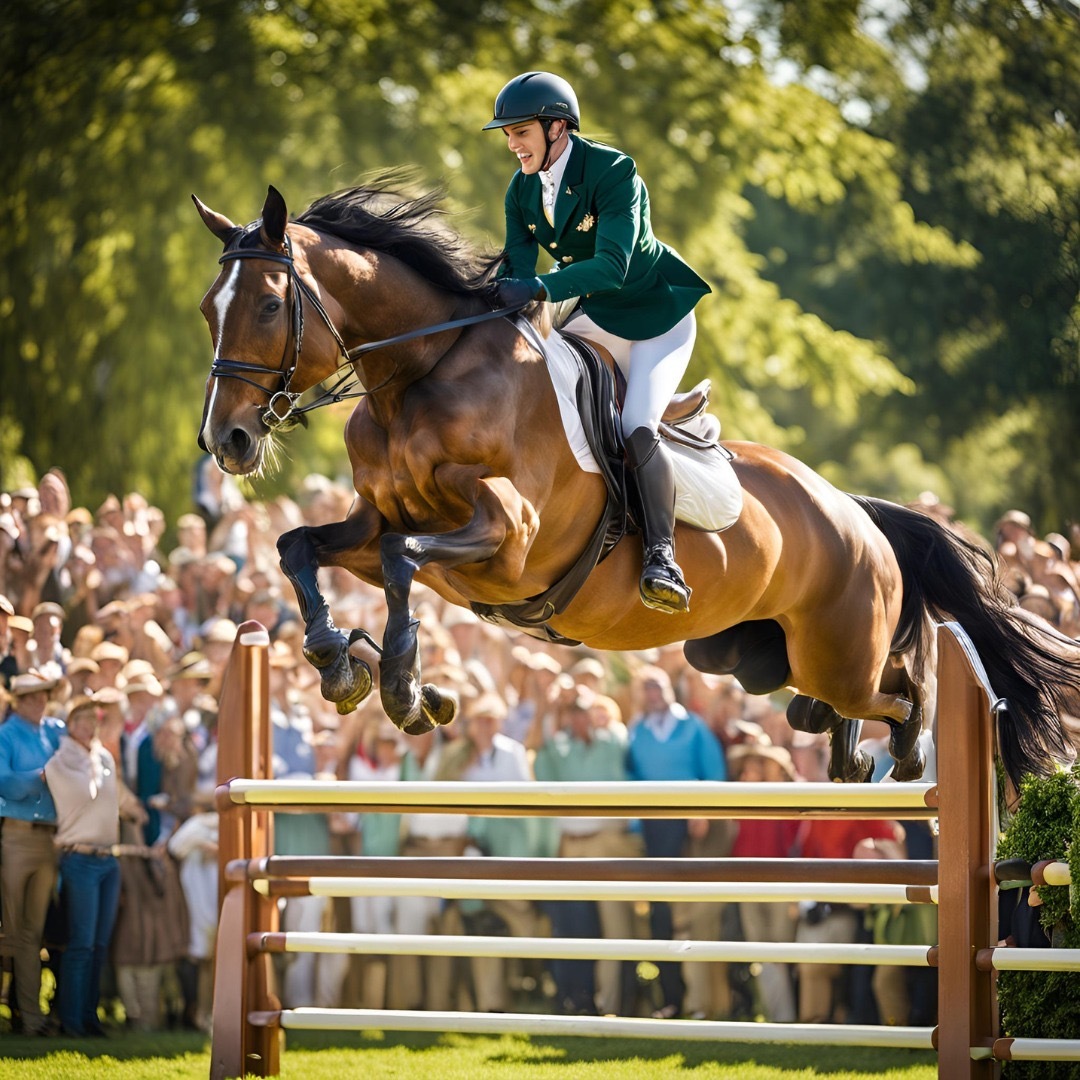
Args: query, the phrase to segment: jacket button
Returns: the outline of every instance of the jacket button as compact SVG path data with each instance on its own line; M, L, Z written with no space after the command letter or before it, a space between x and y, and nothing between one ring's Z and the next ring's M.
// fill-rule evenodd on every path
M552 249L556 249L558 245L557 246L557 242L553 241L548 246Z
M561 260L564 264L568 264L573 262L573 257L568 255L569 256L563 256Z

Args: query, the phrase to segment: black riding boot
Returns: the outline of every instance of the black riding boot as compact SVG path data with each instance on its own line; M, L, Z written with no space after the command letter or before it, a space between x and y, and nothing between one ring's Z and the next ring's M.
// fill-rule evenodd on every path
M671 465L659 444L659 437L645 427L638 427L626 440L627 461L633 471L640 501L644 554L640 588L641 599L646 606L668 613L684 613L688 611L691 592L674 557L673 544L675 489Z

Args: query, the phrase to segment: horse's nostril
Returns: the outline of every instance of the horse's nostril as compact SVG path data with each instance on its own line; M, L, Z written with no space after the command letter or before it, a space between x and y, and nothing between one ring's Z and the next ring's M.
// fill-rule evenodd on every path
M251 438L249 434L241 428L235 428L229 439L228 444L232 456L237 459L243 459L249 451L251 444Z

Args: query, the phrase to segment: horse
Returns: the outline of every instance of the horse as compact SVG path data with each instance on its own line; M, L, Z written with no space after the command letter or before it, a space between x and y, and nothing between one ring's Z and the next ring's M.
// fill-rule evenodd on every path
M414 193L385 178L322 197L292 221L282 195L270 186L259 219L241 227L191 196L205 225L224 244L220 271L200 305L216 352L206 387L199 443L227 473L250 474L264 467L273 438L300 420L302 396L337 378L328 395L338 401L342 377L353 379L358 399L343 431L357 497L345 520L292 529L277 540L282 569L295 589L305 627L304 654L320 673L322 694L345 714L371 693L373 672L353 645L362 627L347 635L335 626L317 579L319 567L338 566L386 592L387 614L378 664L382 708L400 729L415 735L454 719L454 696L423 680L409 590L419 580L448 602L483 612L541 595L568 574L604 516L607 496L602 478L581 468L568 446L550 373L520 319L540 325L542 304L528 306L514 318L495 307L498 257L481 254L446 224L439 191ZM864 719L885 720L896 779L918 779L925 764L919 733L929 722L933 620L955 618L971 637L1008 709L997 711L1002 760L1013 783L1068 756L1059 712L1080 693L1076 648L1018 610L997 576L991 554L919 512L891 503L846 494L784 452L748 442L726 442L744 496L740 518L722 533L678 525L676 553L694 593L690 612L670 614L646 608L637 597L642 547L632 533L619 540L542 628L553 637L602 650L642 650L681 642L687 662L704 673L733 674L752 695L794 690L786 715L793 728L831 735L830 777L842 781L867 780L873 763L857 745Z

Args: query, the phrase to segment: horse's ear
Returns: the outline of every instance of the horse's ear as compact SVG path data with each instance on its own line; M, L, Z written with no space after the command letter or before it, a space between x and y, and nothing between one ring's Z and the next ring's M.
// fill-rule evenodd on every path
M261 231L263 240L273 247L280 248L284 247L285 230L288 219L288 214L285 200L279 191L271 185L269 188L262 212L262 224Z
M193 194L192 199L203 221L211 232L227 245L238 230L237 226L224 216L210 209Z

